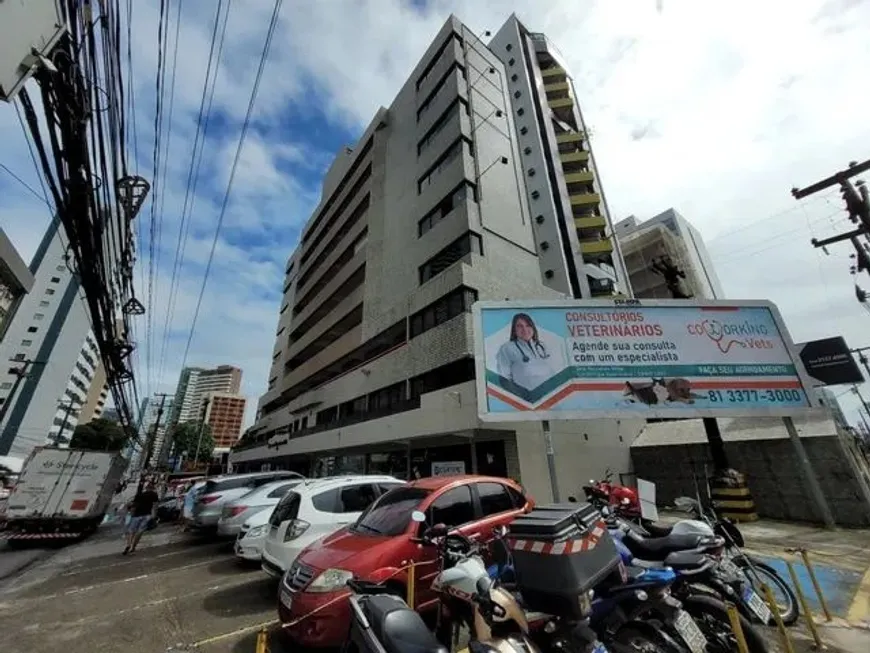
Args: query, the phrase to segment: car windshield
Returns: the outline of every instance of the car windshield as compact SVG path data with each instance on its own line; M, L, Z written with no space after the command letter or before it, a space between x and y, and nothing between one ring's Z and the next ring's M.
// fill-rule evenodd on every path
M411 514L425 497L429 494L430 490L413 487L399 487L384 494L366 510L352 527L353 531L362 534L393 536L404 533L411 521Z

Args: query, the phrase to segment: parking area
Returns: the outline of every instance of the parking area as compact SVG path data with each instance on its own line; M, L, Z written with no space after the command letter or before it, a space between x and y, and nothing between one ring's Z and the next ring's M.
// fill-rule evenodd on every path
M289 647L275 622L276 583L255 566L242 564L234 558L229 543L195 538L168 527L146 534L142 548L132 557L123 557L120 526L108 526L90 540L59 550L0 551L0 558L9 555L33 557L37 560L14 576L0 582L0 629L3 653L92 653L98 651L132 653L158 653L184 651L255 653L257 633L264 626L270 631L269 649L272 653L299 652L299 647ZM785 545L813 545L818 557L818 571L838 619L833 624L824 624L824 636L830 651L865 652L870 644L870 630L846 627L846 618L865 617L865 612L855 612L867 589L862 581L870 544L858 534L842 533L824 542L815 529L791 530L785 533L770 524L746 527L748 547L774 561ZM800 624L791 630L796 653L809 652L811 641ZM774 651L779 649L775 630L765 629ZM842 592L832 578L849 579ZM808 598L813 597L810 585L802 579Z
M130 558L120 555L120 536L95 542L99 555L71 561L75 554L57 554L49 562L22 574L14 583L0 588L0 633L4 633L2 649L7 653L22 653L39 650L45 653L91 653L96 650L132 653L152 653L170 650L233 651L254 652L256 634L262 625L275 619L276 584L257 567L236 562L228 545L187 538L172 538L159 531L149 536L165 540L156 546L144 547ZM282 650L280 639L272 636L271 650L277 653ZM87 548L91 543L87 542L73 548Z

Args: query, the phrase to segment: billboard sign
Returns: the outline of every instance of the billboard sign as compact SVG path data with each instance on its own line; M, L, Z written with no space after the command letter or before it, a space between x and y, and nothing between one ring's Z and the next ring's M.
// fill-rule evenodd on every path
M484 421L526 421L603 418L673 418L801 415L816 404L807 391L812 386L775 305L766 301L623 300L580 300L477 302L474 306L478 409Z
M797 349L807 373L816 387L823 386L846 384L860 384L864 382L864 378L843 337L831 337L823 339L798 344Z

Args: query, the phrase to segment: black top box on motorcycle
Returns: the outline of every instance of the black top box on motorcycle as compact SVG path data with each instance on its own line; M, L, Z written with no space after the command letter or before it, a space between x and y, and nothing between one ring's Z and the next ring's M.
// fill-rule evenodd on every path
M573 613L579 609L578 597L596 586L620 565L621 558L599 512L589 503L537 505L530 513L519 517L509 525L508 543L511 550L518 588L528 608L552 614L563 614L567 610Z

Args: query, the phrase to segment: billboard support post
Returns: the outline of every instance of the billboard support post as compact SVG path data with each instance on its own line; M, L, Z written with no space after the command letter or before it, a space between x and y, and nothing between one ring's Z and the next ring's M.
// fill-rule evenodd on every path
M789 415L782 418L800 464L803 477L807 484L818 511L827 528L835 528L836 525L832 514L816 475L795 427L793 420Z
M543 434L545 443L547 461L550 479L551 489L553 497L553 501L557 503L560 502L560 496L555 461L555 455L549 420L543 420L542 423Z

